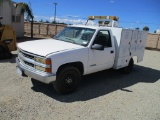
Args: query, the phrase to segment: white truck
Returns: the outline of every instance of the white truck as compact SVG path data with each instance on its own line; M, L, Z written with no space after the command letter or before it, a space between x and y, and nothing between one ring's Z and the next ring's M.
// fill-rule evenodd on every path
M145 31L134 30L112 27L96 26L98 27L88 26L76 26L72 25L65 28L58 34L52 39L48 39L31 41L20 43L18 45L18 57L16 58L17 68L17 73L23 76L28 76L33 79L40 81L47 84L52 83L56 91L63 94L70 93L76 89L81 80L81 76L112 68L115 69L122 69L126 73L130 73L132 70L134 62L132 57L137 55L137 62L141 62L143 59L145 49L145 45L147 37L147 32Z

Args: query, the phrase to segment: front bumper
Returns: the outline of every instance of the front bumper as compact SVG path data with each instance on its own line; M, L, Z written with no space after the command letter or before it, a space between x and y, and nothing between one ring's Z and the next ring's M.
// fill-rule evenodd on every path
M55 81L56 79L56 75L54 74L50 74L42 72L39 71L32 68L26 66L21 63L17 57L16 59L17 67L21 70L23 74L21 75L24 76L29 76L29 77L37 80L44 83L48 84Z

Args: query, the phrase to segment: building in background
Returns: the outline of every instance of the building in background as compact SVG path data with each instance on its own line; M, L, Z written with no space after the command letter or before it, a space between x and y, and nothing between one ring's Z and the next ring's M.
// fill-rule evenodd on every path
M0 3L0 16L4 18L1 21L2 24L8 25L12 25L14 29L16 32L17 37L21 37L24 36L24 14L21 14L21 9L20 5L19 7L17 3L12 1L10 3L10 0L2 0L4 1Z
M156 32L158 34L160 34L160 29L157 29Z

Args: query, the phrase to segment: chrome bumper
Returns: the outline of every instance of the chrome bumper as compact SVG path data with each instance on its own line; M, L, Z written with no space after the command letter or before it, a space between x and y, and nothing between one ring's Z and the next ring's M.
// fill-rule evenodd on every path
M22 75L22 76L26 76L25 75L30 77L31 78L35 79L44 83L48 84L55 81L56 79L56 75L54 74L49 74L42 72L39 71L32 68L27 67L21 63L20 62L18 58L16 58L17 67L21 70L23 74Z

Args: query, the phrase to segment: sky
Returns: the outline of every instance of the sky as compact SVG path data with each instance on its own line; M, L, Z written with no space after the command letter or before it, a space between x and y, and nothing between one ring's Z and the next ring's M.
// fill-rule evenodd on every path
M57 3L56 10L56 21L59 22L64 22L70 24L84 24L87 20L88 16L118 16L119 18L119 27L134 29L138 27L141 31L142 30L144 26L148 26L150 30L148 31L153 33L155 30L160 29L160 0L12 0L15 2L24 2L28 3L31 7L33 12L34 18L34 20L38 21L42 19L44 21L48 20L49 21L53 21L54 17L55 10L55 6L54 3Z

